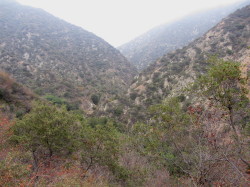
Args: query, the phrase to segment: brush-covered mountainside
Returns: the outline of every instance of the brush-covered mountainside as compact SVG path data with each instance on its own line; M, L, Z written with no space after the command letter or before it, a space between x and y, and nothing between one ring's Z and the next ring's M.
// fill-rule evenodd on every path
M176 96L183 96L184 89L197 78L197 77L205 72L208 65L208 60L210 56L215 55L226 60L231 60L239 62L242 64L243 75L245 76L249 74L250 66L250 6L246 6L232 14L223 20L203 36L186 46L173 52L166 54L137 76L128 91L128 94L130 101L141 109L148 106L159 103L167 97ZM184 98L187 104L191 98ZM134 110L138 111L138 107Z
M201 36L218 23L225 17L239 8L243 7L250 3L250 1L248 0L243 2L212 9L205 11L196 13L185 17L179 20L156 27L135 39L123 45L118 48L127 59L131 62L140 70L145 69L148 65L156 60L165 54L174 50L182 47Z
M6 72L0 71L0 113L6 115L10 117L19 117L26 113L26 112L30 111L31 107L31 103L33 100L38 98L32 91L20 84L15 80L8 74Z
M79 27L70 24L51 15L43 10L20 5L14 1L4 0L0 0L0 67L5 71L11 74L16 80L32 89L37 93L41 95L49 94L58 96L69 100L87 111L91 111L94 105L93 99L96 105L100 99L119 94L124 92L128 87L128 85L136 72L135 68L131 65L121 53L102 39L87 31Z
M89 116L80 110L69 110L66 101L54 95L45 95L50 102L34 94L1 70L0 75L0 187L21 186L58 186L63 187L78 186L149 187L159 187L172 186L176 187L189 186L205 187L212 186L249 186L250 176L250 152L249 148L250 126L250 112L249 101L246 97L249 77L250 47L250 5L236 12L225 19L203 36L186 47L164 56L139 75L130 88L128 95L107 98L107 103L100 103L100 86L91 84L83 78L76 81L79 69L86 73L80 66L76 57L78 53L72 55L69 51L66 56L61 55L65 50L73 48L72 44L78 43L66 34L59 40L57 34L51 40L51 33L44 36L42 32L37 31L19 38L20 33L12 31L13 39L1 43L1 54L5 54L3 58L2 65L30 87L34 86L37 92L61 95L66 98L75 97L76 101L90 100L97 106L95 112L104 112L102 116ZM200 94L190 93L184 96L183 88L196 79L192 90ZM95 69L83 60L84 67L93 73L93 79L96 72L106 69ZM212 54L216 54L221 58L213 58L215 63L207 67L207 58ZM80 29L76 33L80 42L85 35L80 34L85 31ZM44 25L47 29L58 25L58 20L54 18L56 22L52 25ZM44 44L51 45L54 51L61 50L62 53L52 53L51 49ZM81 53L90 58L93 49L89 47L89 53ZM24 17L31 9L25 7L25 12L19 17ZM13 26L18 25L27 29L26 23L19 25L18 21ZM73 57L68 66L67 56ZM78 85L83 86L82 91L78 93ZM123 123L134 118L135 122ZM72 25L72 33L77 28ZM37 25L32 16L33 25ZM73 43L65 42L66 38ZM96 47L99 54L102 50ZM12 50L6 47L12 45ZM12 16L16 15L17 9ZM88 37L93 38L90 33ZM238 61L233 62L226 59ZM111 116L117 118L107 118Z

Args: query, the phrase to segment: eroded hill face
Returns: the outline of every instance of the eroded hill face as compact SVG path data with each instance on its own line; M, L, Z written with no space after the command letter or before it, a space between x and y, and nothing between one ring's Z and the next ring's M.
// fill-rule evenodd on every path
M24 6L14 2L5 0L1 2L0 11L0 67L12 75L16 80L34 90L40 95L51 94L66 98L71 101L77 104L82 108L91 111L94 105L90 98L93 94L97 94L99 97L103 98L122 93L127 89L131 80L136 73L135 69L118 50L115 49L105 41L91 33L57 18L47 13L42 10Z
M147 68L150 63L152 63L165 54L174 50L182 47L189 44L192 41L201 36L219 22L225 17L239 8L250 3L250 1L245 1L244 3L240 3L232 5L209 10L204 12L194 14L183 18L178 21L160 26L153 29L141 36L126 44L125 44L118 48L140 71Z
M249 75L250 65L250 5L237 11L222 21L215 27L208 32L203 36L182 49L177 50L164 56L157 61L144 71L135 79L128 92L131 101L138 106L147 106L161 102L164 98L181 95L186 87L195 80L198 75L206 71L207 64L207 60L210 55L216 55L221 58L240 62L242 65L243 76L246 76L247 72Z

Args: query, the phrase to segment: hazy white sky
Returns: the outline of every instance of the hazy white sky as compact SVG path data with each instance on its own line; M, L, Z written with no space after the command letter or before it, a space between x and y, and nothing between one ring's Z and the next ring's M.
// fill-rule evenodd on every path
M242 0L16 0L23 4L41 8L69 22L79 26L95 34L104 39L112 45L114 46L118 46L129 41L139 35L156 26L179 18L192 12L220 5L236 2Z

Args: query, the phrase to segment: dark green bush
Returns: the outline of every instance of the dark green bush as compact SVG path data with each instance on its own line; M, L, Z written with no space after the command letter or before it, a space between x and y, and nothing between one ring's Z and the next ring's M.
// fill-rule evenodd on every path
M92 102L96 105L98 105L98 104L100 100L100 99L99 95L93 94L91 97Z
M64 99L57 97L59 96L51 95L46 95L45 97L46 99L54 104L62 105L67 103L66 102Z
M123 108L119 106L120 107L115 108L113 112L115 116L120 116L123 112Z
M131 94L130 92L130 99L135 100L137 96L137 93L136 92L132 92Z

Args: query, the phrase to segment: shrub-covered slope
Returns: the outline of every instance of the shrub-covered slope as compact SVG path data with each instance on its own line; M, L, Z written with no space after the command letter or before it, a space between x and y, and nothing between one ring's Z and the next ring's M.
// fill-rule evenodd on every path
M245 6L250 3L250 1L248 0L243 2L212 9L187 16L177 21L159 26L151 30L128 43L121 46L118 49L140 70L146 69L147 66L165 54L174 50L182 47L188 44L192 41L201 36L223 19L225 17L239 8Z
M243 77L249 75L250 63L250 5L237 11L222 21L216 26L200 38L183 48L167 54L158 60L148 68L135 78L134 82L128 90L128 95L131 102L139 107L152 105L153 104L159 103L164 99L170 96L181 96L185 88L196 79L199 75L204 73L208 64L207 60L211 55L215 55L226 60L231 60L240 62L242 66Z
M49 14L42 10L20 5L13 1L0 1L0 67L9 73L21 83L33 89L39 94L51 94L69 99L88 111L92 110L93 104L90 98L93 93L103 96L103 98L121 93L126 90L131 80L136 73L135 69L118 50L114 48L102 39L87 31L79 27L72 25Z
M31 106L31 102L36 98L37 98L34 93L32 93L29 89L18 83L6 73L2 71L0 71L0 113L3 113L11 117L19 117L30 110Z

